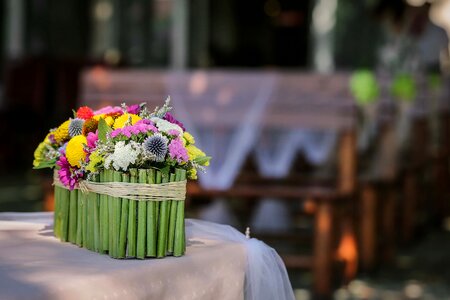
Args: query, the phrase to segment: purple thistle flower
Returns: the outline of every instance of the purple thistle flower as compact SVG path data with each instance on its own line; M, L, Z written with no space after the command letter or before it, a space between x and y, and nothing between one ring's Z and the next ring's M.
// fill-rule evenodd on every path
M144 141L143 146L144 150L149 153L155 156L155 160L159 162L160 162L164 161L167 151L168 148L167 143L167 138L163 137L161 134L157 134L149 137Z

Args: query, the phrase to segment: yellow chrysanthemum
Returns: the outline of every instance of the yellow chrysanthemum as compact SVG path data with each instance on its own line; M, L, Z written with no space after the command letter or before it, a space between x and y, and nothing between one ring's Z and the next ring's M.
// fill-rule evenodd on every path
M190 168L187 172L188 179L193 179L193 180L197 179L197 169L193 168L191 170Z
M195 144L195 140L194 138L189 132L185 131L183 134L183 143L184 145L189 144Z
M66 156L68 161L71 166L75 166L80 167L80 161L84 160L86 156L86 154L83 148L87 143L86 137L82 135L77 135L72 138L68 143L66 149Z
M99 155L98 151L95 151L91 153L89 159L89 163L87 167L86 168L87 171L92 172L96 172L97 170L97 165L98 165L104 161L103 157L100 155Z
M55 140L57 143L61 143L69 139L70 138L68 130L69 129L70 121L71 120L68 120L63 123L53 132Z
M191 144L187 146L186 145L187 152L188 150L189 159L192 160L198 157L206 156L205 155L205 153L195 146Z
M104 118L104 114L101 114L97 115L93 115L95 116L91 117L97 121L101 120L100 119L100 118Z
M114 123L114 119L110 116L108 116L104 119L105 121L108 125L108 126L112 126Z
M138 115L132 114L128 114L126 113L117 118L114 123L113 127L114 129L123 128L130 118L131 118L131 125L133 125L141 119Z
M45 152L44 154L46 147L46 139L38 145L38 146L34 152L34 156L33 167L36 167L40 165L43 160L44 162L45 158Z
M96 115L92 118L99 122L100 118L103 118L108 125L108 126L112 126L114 124L114 120L111 116L107 116L104 114L98 114L100 115Z

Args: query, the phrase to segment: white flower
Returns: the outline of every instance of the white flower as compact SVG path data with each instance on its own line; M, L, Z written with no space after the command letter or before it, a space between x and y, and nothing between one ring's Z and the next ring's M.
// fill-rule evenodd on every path
M120 141L115 145L114 152L105 159L105 168L109 169L112 166L115 170L120 171L121 168L123 171L127 171L129 165L135 163L141 151L140 147L133 147L135 143L126 145L124 141Z
M155 123L156 126L160 132L169 133L170 130L174 130L178 131L180 136L183 134L183 130L179 125L171 123L163 119L156 117L152 117L150 120Z

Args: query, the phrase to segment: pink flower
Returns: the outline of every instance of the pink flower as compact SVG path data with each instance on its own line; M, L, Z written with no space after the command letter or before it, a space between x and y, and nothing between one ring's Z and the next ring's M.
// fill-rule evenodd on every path
M169 145L169 156L173 159L177 161L179 163L183 162L187 162L189 158L188 153L182 142L179 138L172 140Z
M164 117L164 121L165 120L171 123L175 124L179 126L183 129L184 132L185 130L185 128L183 124L174 117L173 116L171 113L167 112Z
M170 129L168 132L169 135L175 136L179 136L180 134L180 132L179 131L174 129Z
M94 149L96 147L96 143L98 139L98 131L94 132L96 133L90 132L88 133L87 138L87 145L90 150Z
M122 113L122 109L121 108L116 106L114 107L111 106L107 106L95 111L94 114L94 115L105 114L111 114Z
M118 128L120 129L113 130L110 134L110 137L113 138L117 137L118 135L122 133L122 129Z
M71 167L65 155L65 151L61 151L61 154L58 161L56 163L60 168L58 171L58 175L59 179L64 186L69 187L70 190L73 190L80 179L82 178L83 174L78 169Z
M140 110L140 106L136 104L134 105L130 105L132 106L127 107L127 112L131 114L139 114Z
M131 137L131 129L130 127L132 126L127 126L123 128L122 129L122 134L129 138Z

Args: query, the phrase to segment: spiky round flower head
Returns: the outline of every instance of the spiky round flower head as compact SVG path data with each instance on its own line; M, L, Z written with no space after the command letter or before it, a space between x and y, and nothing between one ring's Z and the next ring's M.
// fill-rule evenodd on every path
M78 135L81 135L83 131L83 126L85 121L81 119L77 118L71 120L68 130L69 135L72 137L74 137Z
M149 137L144 141L143 145L144 151L156 157L156 161L160 162L164 161L166 155L168 150L168 139L160 134L156 134L154 135Z
M88 136L86 135L90 132L94 132L97 130L98 126L98 121L93 118L86 120L83 125L82 132L83 135Z
M113 126L114 129L122 128L126 125L133 125L141 119L138 115L125 113L116 119ZM129 123L129 120L131 120L131 124L126 124Z
M69 129L70 121L71 120L68 120L63 123L53 132L55 141L58 143L61 143L65 141L70 138L68 130Z
M87 140L85 136L81 135L77 135L72 138L68 143L66 149L66 156L68 161L71 166L75 167L75 166L79 167L81 166L80 161L84 160L86 156L86 152L84 151L84 147L87 143Z
M78 119L79 118L82 119L87 120L93 117L94 115L94 111L93 113L92 109L87 106L83 106L78 109L76 114Z

